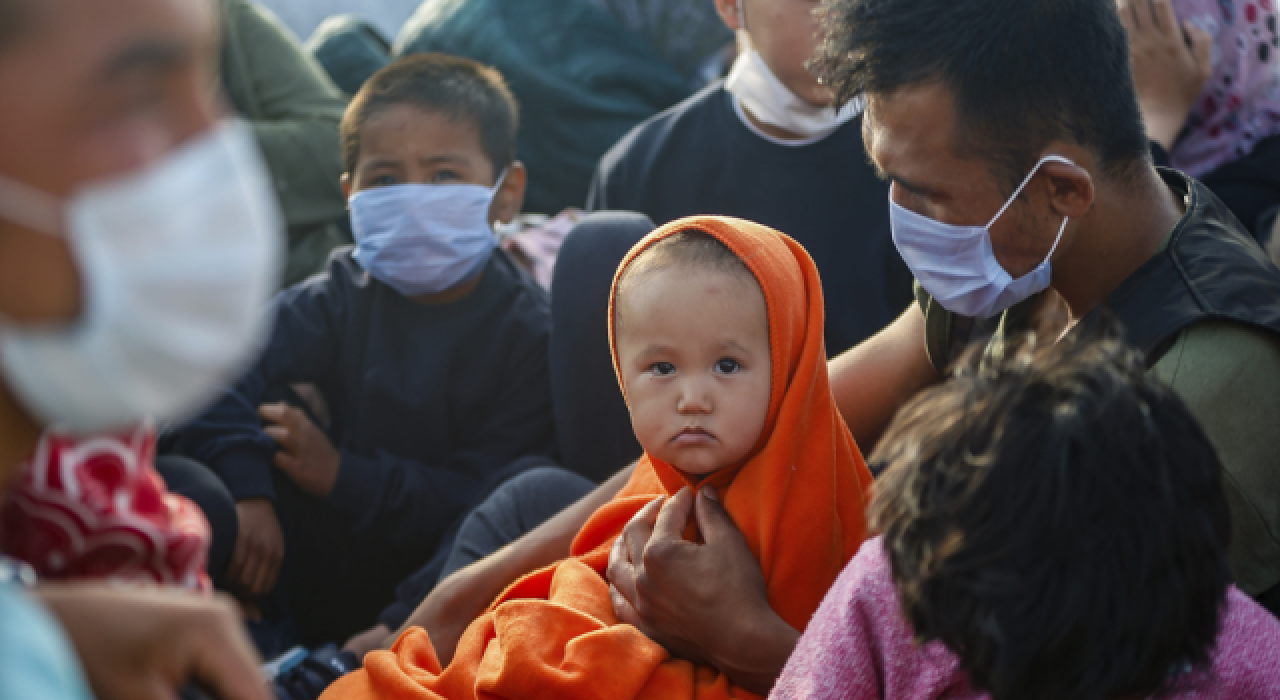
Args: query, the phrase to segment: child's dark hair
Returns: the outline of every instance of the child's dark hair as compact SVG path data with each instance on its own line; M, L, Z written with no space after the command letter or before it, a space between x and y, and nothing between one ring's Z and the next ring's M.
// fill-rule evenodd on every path
M678 265L687 265L700 270L726 273L758 285L758 281L745 263L722 242L710 234L696 229L687 229L673 234L651 245L630 262L618 278L615 295L620 300L625 296L626 292L654 273ZM615 310L615 326L620 322L620 312ZM622 308L615 300L615 309Z
M442 54L428 53L408 56L397 60L375 73L353 97L341 125L341 138L345 170L351 174L358 163L361 129L370 117L393 105L410 105L425 111L446 114L453 120L465 120L474 124L482 146L493 167L495 177L514 161L518 121L518 108L515 99L497 70L468 59Z
M1146 697L1165 687L1182 666L1205 664L1219 630L1220 612L1231 579L1226 558L1230 528L1218 457L1199 425L1175 393L1147 376L1140 354L1124 346L1111 329L1037 349L1033 336L993 366L981 366L976 351L949 382L914 399L897 416L872 459L888 467L878 482L871 510L872 528L881 531L903 609L920 640L940 640L959 656L975 687L987 690L995 700Z

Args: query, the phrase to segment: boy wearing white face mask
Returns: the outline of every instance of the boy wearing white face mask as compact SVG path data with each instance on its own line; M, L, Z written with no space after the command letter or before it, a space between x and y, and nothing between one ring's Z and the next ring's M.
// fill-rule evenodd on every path
M302 644L338 641L369 624L391 597L396 584L428 560L452 524L518 467L518 457L555 453L547 363L549 305L545 293L499 249L490 222L511 220L522 204L526 171L513 157L518 115L514 101L497 72L465 59L429 54L402 59L377 73L353 100L342 125L346 188L357 245L334 251L327 272L282 292L276 301L276 327L258 364L211 409L172 436L170 448L205 464L221 478L237 502L241 531L223 582L246 599L284 602L291 610ZM293 383L312 383L326 399L330 420L323 428L294 406L274 402Z
M591 186L587 209L639 211L660 225L682 217L699 214L727 215L756 221L786 232L804 245L817 263L829 304L826 331L827 351L834 356L870 336L893 320L911 301L911 278L891 243L885 202L886 188L869 166L862 141L860 107L856 102L838 110L831 106L831 93L804 68L814 45L816 0L713 0L725 24L738 32L741 53L727 77L636 127L602 158Z

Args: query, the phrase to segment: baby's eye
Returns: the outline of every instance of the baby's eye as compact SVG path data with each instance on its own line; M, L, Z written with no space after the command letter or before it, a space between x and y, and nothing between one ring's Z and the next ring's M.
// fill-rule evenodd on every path
M741 363L734 359L730 358L720 358L715 365L715 371L722 374L731 374L741 369Z
M667 362L657 362L650 365L649 370L659 376L666 376L674 373L676 370L675 366L671 363Z

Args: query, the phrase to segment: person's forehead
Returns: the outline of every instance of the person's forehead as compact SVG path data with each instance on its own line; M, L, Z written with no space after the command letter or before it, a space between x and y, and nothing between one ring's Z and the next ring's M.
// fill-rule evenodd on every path
M712 270L690 263L676 262L654 270L642 272L638 279L634 279L617 301L617 305L625 310L628 321L637 332L691 326L697 330L714 334L718 331L757 330L760 325L767 325L767 311L762 290L753 277L746 273Z
M32 179L33 184L54 187L58 178L47 172L27 172L42 159L55 158L65 164L54 169L73 179L105 175L116 161L102 153L82 157L64 151L79 147L102 121L111 117L110 109L138 89L140 77L154 82L194 67L210 65L217 52L219 13L215 0L18 0L37 4L30 26L19 33L0 53L0 93L23 97L7 100L0 114L0 172Z
M12 51L0 53L0 66L23 61L38 53L45 53L44 62L36 70L78 76L88 79L98 76L122 55L143 47L167 44L185 46L188 50L209 49L216 39L219 13L217 0L29 0L16 1L32 3L30 28L15 39Z
M905 86L889 93L873 95L868 102L864 124L868 152L879 167L890 173L895 168L924 168L954 156L953 141L954 118L952 101L949 93L940 83L931 82Z
M867 152L877 170L890 179L905 185L911 183L940 201L987 187L990 173L989 164L973 153L962 153L959 147L964 135L957 133L954 103L950 90L940 83L931 81L903 87L889 93L870 96L864 119L864 138Z
M472 120L461 117L455 117L440 111L428 110L408 104L394 104L379 109L364 120L359 133L362 160L376 156L403 158L427 157L447 153L468 159L480 159L487 163L487 157L482 146L478 128Z

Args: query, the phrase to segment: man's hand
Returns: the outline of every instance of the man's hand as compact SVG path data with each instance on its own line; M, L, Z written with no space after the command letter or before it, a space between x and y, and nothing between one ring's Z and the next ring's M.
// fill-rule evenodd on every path
M626 527L611 552L608 573L613 607L620 621L631 624L668 649L675 656L716 666L741 688L763 695L769 692L800 636L769 607L763 574L741 533L708 489L696 496L686 487L664 504L659 498L640 511ZM685 541L681 535L694 511L705 545Z
M274 588L285 551L284 538L272 503L264 499L250 499L236 503L239 520L239 533L226 574L228 581L233 589L253 597L267 594Z
M1119 0L1120 17L1128 33L1136 91L1149 138L1170 149L1201 93L1212 72L1211 58L1213 39L1204 31L1188 22L1180 26L1170 0Z
M194 680L222 700L269 700L268 692L259 669L260 661L245 635L231 604L223 597L214 598L159 588L129 589L87 584L54 585L37 587L36 595L61 623L77 653L95 696L101 700L172 700L184 684Z
M324 498L331 492L338 475L340 464L340 456L323 431L316 427L304 411L284 403L262 405L259 409L259 416L269 423L263 431L274 440L281 450L276 453L274 463L292 479L301 489L314 496Z

